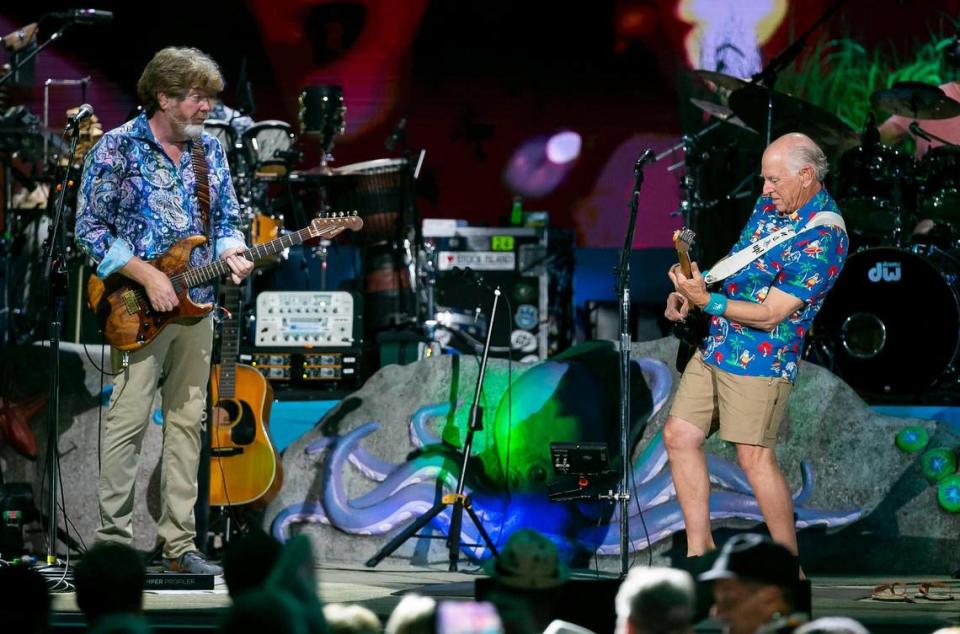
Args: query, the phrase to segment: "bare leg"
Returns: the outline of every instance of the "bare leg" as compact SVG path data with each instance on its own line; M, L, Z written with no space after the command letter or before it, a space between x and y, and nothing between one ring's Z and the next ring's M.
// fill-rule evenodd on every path
M776 455L773 449L759 446L736 444L738 462L746 474L773 540L783 545L794 554L798 556L798 547L796 530L794 522L794 511L791 493L777 462ZM800 576L804 578L802 570Z
M664 443L669 457L671 473L686 528L688 545L687 556L698 556L715 549L709 517L709 503L710 485L705 454L703 448L705 437L704 432L694 425L676 416L669 416L666 422L663 433Z

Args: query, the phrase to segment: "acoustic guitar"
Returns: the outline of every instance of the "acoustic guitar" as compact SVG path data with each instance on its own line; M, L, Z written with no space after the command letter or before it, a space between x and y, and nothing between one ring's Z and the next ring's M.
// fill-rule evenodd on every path
M674 323L673 334L678 338L679 343L675 365L678 372L683 373L688 362L694 355L704 339L709 333L709 316L697 307L691 307L686 319ZM692 273L689 253L696 236L695 232L686 228L674 232L673 239L681 271L685 277L690 278Z
M220 340L221 356L220 363L211 368L211 399L213 404L211 430L210 484L209 505L214 506L234 506L259 501L268 502L279 490L282 480L281 463L267 433L274 391L261 373L249 365L237 363L239 352L241 320L240 288L229 280L222 285L224 315Z
M106 340L114 347L122 351L138 350L154 339L168 323L192 324L197 322L212 310L213 304L196 304L189 297L189 289L209 282L230 272L227 262L220 259L199 267L188 268L191 250L207 241L206 237L198 235L188 237L178 242L165 253L149 263L169 276L179 300L178 306L167 312L153 311L143 287L120 273L116 273L103 280L95 275L90 276L87 286L89 304L97 316ZM341 213L314 219L308 227L262 244L249 247L242 256L256 262L311 238L332 237L347 229L358 232L364 223L355 213L347 214Z

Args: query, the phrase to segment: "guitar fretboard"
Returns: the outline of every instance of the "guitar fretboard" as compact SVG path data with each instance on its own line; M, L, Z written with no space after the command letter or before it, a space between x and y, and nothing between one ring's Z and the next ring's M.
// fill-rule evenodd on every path
M339 226L331 225L330 227L316 231L309 227L297 231L263 244L250 247L243 253L243 257L254 262L279 252L286 248L299 244L307 239L335 231ZM230 273L230 269L227 263L220 258L208 264L193 268L171 278L172 280L185 282L188 287L198 286Z
M221 349L220 370L218 389L219 399L232 399L235 395L235 388L236 366L239 353L241 314L241 288L228 280L222 286L224 316L222 320L222 328L220 344Z

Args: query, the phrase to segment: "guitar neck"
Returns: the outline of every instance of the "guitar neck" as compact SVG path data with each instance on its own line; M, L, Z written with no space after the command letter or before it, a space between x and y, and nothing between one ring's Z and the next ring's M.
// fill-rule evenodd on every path
M678 250L677 254L681 272L682 272L685 277L689 278L693 277L692 276L691 264L688 252L684 250Z
M317 232L308 227L295 232L287 234L269 242L249 247L242 256L251 261L256 262L264 258L275 254L286 248L300 244L307 239L317 236ZM195 287L206 283L230 273L230 268L224 260L218 259L210 263L188 270L182 274L183 279L188 287Z
M241 314L241 288L228 280L222 287L223 301L222 306L225 310L222 325L220 344L221 348L220 359L220 370L218 391L220 399L229 399L235 397L235 381L237 360L239 353Z

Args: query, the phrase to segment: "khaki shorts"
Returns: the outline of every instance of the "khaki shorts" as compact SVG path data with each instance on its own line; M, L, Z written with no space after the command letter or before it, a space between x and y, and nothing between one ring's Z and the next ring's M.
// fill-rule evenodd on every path
M719 427L721 439L729 442L767 447L775 446L779 426L785 412L792 383L780 378L747 376L730 373L704 362L699 350L688 364L681 378L670 413L696 426L708 437Z

